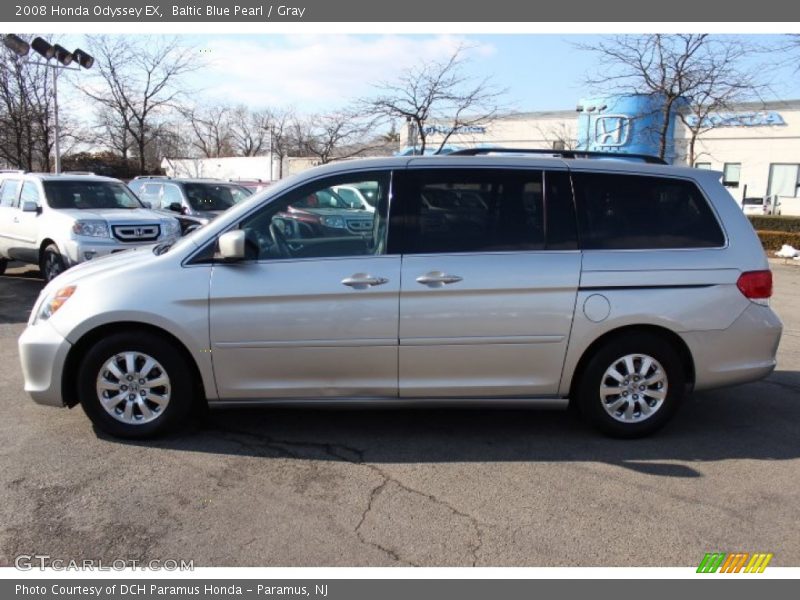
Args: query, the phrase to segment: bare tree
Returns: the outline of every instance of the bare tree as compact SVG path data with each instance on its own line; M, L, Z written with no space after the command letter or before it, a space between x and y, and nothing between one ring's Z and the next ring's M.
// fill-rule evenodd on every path
M224 105L209 105L202 107L181 108L180 113L188 123L192 131L191 142L192 146L204 158L215 158L232 155L231 109Z
M500 110L498 102L504 91L494 90L488 78L475 80L463 74L465 47L458 47L446 61L440 62L432 61L404 70L395 83L383 83L376 86L377 96L362 101L366 112L383 119L398 120L411 124L419 142L419 153L424 153L431 135L438 134L442 136L438 144L437 151L443 148L452 135L471 127L484 126L495 118Z
M285 159L292 151L297 149L297 145L293 134L294 130L293 125L297 119L291 108L271 110L270 138L269 147L271 155L271 160L278 162L278 179L282 178Z
M231 110L229 124L232 150L235 155L248 157L261 155L268 151L270 142L270 129L272 125L272 113L268 110L252 110L242 104Z
M79 88L103 109L115 115L114 123L123 127L129 133L142 173L146 170L147 147L158 128L158 120L173 107L176 100L181 93L181 81L183 76L199 66L192 49L180 46L178 39L116 37L104 36L89 36L89 45L95 58L95 71L99 76L101 85L84 84Z
M48 69L33 62L29 62L5 49L0 52L0 158L10 166L30 170L50 171L52 151L55 139L54 120L54 105L52 95L52 81ZM68 129L68 124L65 120L61 128L62 132Z
M368 151L372 145L364 141L369 138L373 125L373 121L366 121L353 111L341 111L333 113L318 115L313 115L305 119L295 119L293 123L293 140L303 154L316 158L321 164L325 164L333 160L351 158L362 154Z
M133 139L130 133L130 118L129 111L121 110L116 110L106 105L99 105L95 113L97 126L92 140L94 145L106 148L118 154L123 160L127 160L131 157L133 149Z
M605 39L594 45L578 44L579 48L592 52L599 59L594 74L587 77L587 83L592 87L606 92L646 94L662 100L655 133L661 158L665 157L669 142L668 135L671 120L675 114L683 111L685 115L699 111L707 115L753 95L758 87L754 73L742 67L742 60L749 52L748 46L740 40L728 37L712 37L707 34L650 34L636 36L620 35ZM703 124L690 129L690 161L694 161L694 144L698 136L709 123L708 119L700 118L697 123Z

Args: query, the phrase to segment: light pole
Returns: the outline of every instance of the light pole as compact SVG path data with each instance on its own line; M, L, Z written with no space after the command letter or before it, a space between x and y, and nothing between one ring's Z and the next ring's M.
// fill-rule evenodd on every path
M19 37L12 34L3 35L3 44L20 57L27 56L31 48L46 60L43 62L26 61L30 64L38 65L53 69L53 80L54 129L55 173L59 174L61 169L59 114L58 107L57 87L58 71L63 70L78 70L91 68L94 62L94 58L84 51L78 48L74 52L70 52L58 44L52 45L39 36L29 44ZM77 62L78 67L70 67L73 61ZM50 60L54 58L58 61L54 64L50 64Z

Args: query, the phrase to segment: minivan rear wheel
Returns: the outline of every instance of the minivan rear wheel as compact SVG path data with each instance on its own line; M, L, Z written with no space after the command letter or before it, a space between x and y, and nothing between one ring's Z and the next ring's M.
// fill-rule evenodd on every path
M676 411L686 392L686 374L679 353L669 341L659 336L646 332L636 332L612 339L597 349L587 363L576 388L575 400L583 417L605 433L615 437L632 438L645 436L663 427Z
M179 349L166 339L147 332L136 333L122 332L104 338L89 349L80 366L78 376L78 389L81 405L87 415L99 429L116 437L138 439L153 437L171 430L187 418L192 400L191 370Z

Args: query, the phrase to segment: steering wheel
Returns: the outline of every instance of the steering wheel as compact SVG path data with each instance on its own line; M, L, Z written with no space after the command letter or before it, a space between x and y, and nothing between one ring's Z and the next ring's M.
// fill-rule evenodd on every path
M270 236L276 249L277 249L279 256L284 257L291 257L292 253L291 248L282 229L275 221L270 223L269 230Z

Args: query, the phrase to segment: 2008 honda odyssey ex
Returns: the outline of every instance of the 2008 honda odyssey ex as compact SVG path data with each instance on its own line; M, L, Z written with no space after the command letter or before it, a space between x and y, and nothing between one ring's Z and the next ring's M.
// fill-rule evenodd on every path
M211 406L332 403L487 404L576 405L583 416L607 433L628 438L651 433L672 417L687 392L756 380L772 372L783 325L768 304L773 284L765 254L750 224L714 172L563 152L559 157L475 152L471 154L348 161L306 171L246 200L177 243L137 249L74 267L43 289L19 342L26 389L39 404L81 406L98 428L117 436L139 438L161 433L185 420L193 402ZM291 218L293 205L325 197L339 185L377 189L368 229L362 214L337 214L323 228Z

